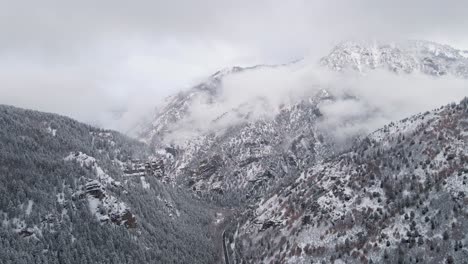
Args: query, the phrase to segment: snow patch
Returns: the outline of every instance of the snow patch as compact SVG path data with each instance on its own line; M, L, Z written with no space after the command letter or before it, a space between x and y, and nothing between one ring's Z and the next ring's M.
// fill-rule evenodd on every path
M57 202L61 205L63 205L65 201L65 197L63 192L56 194L57 200Z
M47 129L47 132L51 134L51 135L55 137L56 135L57 129L53 129L49 126Z
M111 177L107 174L104 171L100 166L98 166L96 159L84 153L80 152L73 152L63 159L66 161L73 161L77 162L83 167L93 170L95 174L101 183L108 185L112 184L116 186L120 186L121 183L116 181Z
M147 182L145 177L143 176L140 177L140 178L142 185L142 186L144 189L148 189L150 188L150 184Z
M468 58L468 51L460 51L459 54L460 55L465 58Z
M28 204L25 211L26 215L29 216L31 214L33 205L34 203L31 199L30 201L29 199Z

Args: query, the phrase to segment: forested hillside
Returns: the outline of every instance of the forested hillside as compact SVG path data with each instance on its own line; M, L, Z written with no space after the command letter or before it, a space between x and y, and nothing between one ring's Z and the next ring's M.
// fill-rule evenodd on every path
M0 105L0 249L1 263L193 263L215 263L217 258L209 227L215 213L184 190L170 185L163 185L153 177L129 177L124 175L123 171L130 160L145 158L150 154L145 145L115 132L93 128L65 117Z
M457 104L451 104L392 123L361 139L349 150L303 171L294 183L267 198L241 216L239 225L231 226L232 258L238 263L337 263L465 263L468 257L467 242L468 164L468 98Z

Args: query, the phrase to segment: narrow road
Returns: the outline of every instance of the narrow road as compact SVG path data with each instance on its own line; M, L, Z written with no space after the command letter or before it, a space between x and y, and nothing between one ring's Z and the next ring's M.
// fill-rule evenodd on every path
M235 215L235 211L231 208L225 208L219 207L215 212L215 216L210 226L209 227L211 231L217 257L216 259L216 263L221 264L233 264L229 258L229 254L228 245L229 247L228 234L229 232L226 231L226 228L232 225L232 219Z
M227 251L227 244L226 242L225 229L222 234L223 240L223 246L224 256L225 264L230 264L229 259L229 255Z

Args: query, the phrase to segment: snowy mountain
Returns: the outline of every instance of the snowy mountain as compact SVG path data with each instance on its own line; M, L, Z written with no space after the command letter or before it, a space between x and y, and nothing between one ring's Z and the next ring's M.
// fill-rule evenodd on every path
M409 109L430 110L423 108L404 108L398 104L386 109L381 100L374 102L356 89L350 89L349 79L341 79L347 74L364 79L379 69L393 76L409 76L421 73L431 81L451 75L462 82L468 75L468 60L465 53L447 46L423 41L411 41L402 43L343 42L318 62L300 61L283 65L227 68L212 75L205 82L171 97L155 111L153 121L143 124L137 141L110 130L98 129L61 116L0 105L0 194L0 244L0 263L307 263L322 261L326 263L397 263L402 260L418 263L457 262L467 258L466 187L468 153L468 100L423 113L405 112ZM407 119L390 123L394 118L400 107ZM377 78L374 89L382 89L381 79Z
M437 227L439 233L424 237L408 235L404 232L415 232L415 227L401 226L394 207L412 199L417 184L399 186L406 181L413 181L423 173L419 167L437 163L437 170L429 173L438 174L442 168L434 156L423 155L422 143L427 148L439 149L446 144L451 145L459 159L455 170L459 171L466 155L466 101L454 107L446 107L434 112L414 116L407 120L390 125L364 139L366 134L360 132L348 138L346 142L339 141L321 125L328 120L326 107L335 103L350 102L369 103L351 93L335 94L333 90L311 83L310 93L277 105L271 103L267 96L245 100L217 115L202 115L204 123L211 130L205 130L197 124L198 120L191 115L201 109L207 113L223 102L229 79L256 71L259 67L247 68L237 67L214 74L207 81L170 99L157 113L153 122L140 137L159 152L153 158L164 162L166 180L191 189L199 195L222 205L236 208L236 215L227 233L231 243L231 257L240 263L267 263L281 260L292 263L341 258L346 263L365 258L392 263L406 250L401 246L423 239L435 239L447 229ZM468 61L462 52L447 46L423 41L411 41L397 44L377 44L345 42L335 47L329 55L321 59L319 64L339 73L347 68L365 75L376 68L399 74L421 73L436 77L451 75L462 79L468 77ZM416 127L418 134L425 125L427 130L452 136L446 141L433 142L421 135L420 144L416 146ZM390 218L391 228L380 230L369 227L371 221L382 219L383 214ZM380 113L378 108L372 111L344 122L365 122ZM386 250L362 250L374 240L380 246L391 244ZM367 157L377 153L386 157L385 162L380 160L375 164L368 164ZM274 67L274 69L294 69L303 67L296 63ZM443 129L439 125L456 117L458 123ZM424 190L427 196L447 195L443 191ZM411 253L421 262L423 250L415 248ZM445 253L430 257L430 261L436 262L449 256ZM398 200L398 204L380 204L388 200L385 195ZM354 229L341 222L350 220L359 222ZM405 147L401 138L397 139L400 134L405 136L410 147ZM347 253L332 255L335 246ZM463 239L450 240L454 247L458 247ZM405 212L409 215L416 209L413 204ZM460 259L465 254L460 252L451 256ZM408 169L401 175L397 174L403 166ZM261 70L271 70L271 66L260 66ZM333 228L334 223L341 223L338 231ZM354 245L362 251L351 252ZM390 194L400 187L407 189ZM453 136L452 129L462 134ZM358 187L354 175L359 175ZM425 178L418 179L422 185ZM377 233L386 239L376 237ZM342 249L346 240L346 250ZM312 243L308 240L320 240ZM450 247L446 242L443 247Z
M330 54L321 59L321 64L334 70L340 71L350 69L364 73L374 69L383 69L398 73L405 73L420 72L431 75L438 76L442 76L448 74L464 78L468 78L468 59L465 52L460 50L455 49L449 46L427 41L415 40L405 42L393 43L365 42L367 41L356 42L350 41L344 42L338 45L332 50Z
M168 97L163 104L158 107L154 115L154 118L150 125L146 124L141 128L141 131L137 132L139 138L143 141L153 145L168 144L172 142L165 138L171 134L177 132L180 128L179 123L189 118L194 111L194 108L200 104L211 105L218 103L223 84L222 83L226 77L236 75L250 70L279 67L280 66L266 66L260 65L247 68L237 67L227 68L219 71L210 76L207 80L186 91L183 91L173 96ZM226 113L223 112L206 123L215 122L220 122L223 117ZM194 135L199 135L198 131L193 131ZM238 113L241 114L249 114L247 113ZM231 109L234 111L237 109Z
M461 103L448 105L432 111L418 114L386 126L359 141L348 151L304 170L292 184L265 198L250 211L244 212L239 225L232 227L232 255L236 263L310 263L319 261L341 263L394 263L405 261L420 263L440 263L445 262L460 263L467 258L466 235L468 227L466 206L468 190L468 101L466 97Z
M280 90L282 96L280 100L270 98L268 88L265 92L246 98L236 95L251 92L239 86L245 85L242 79L270 78L276 74L281 75L313 75L314 67L308 67L307 62L300 61L295 63L273 66L259 66L247 68L235 67L220 71L210 76L208 80L186 91L169 98L156 112L153 122L145 127L140 134L140 139L150 144L159 154L153 159L160 160L165 164L166 180L181 183L200 193L211 192L220 193L225 199L230 191L235 198L258 197L286 182L300 170L346 148L349 143L339 142L322 124L330 118L324 114L327 109L339 104L355 104L364 105L371 110L341 121L352 127L354 123L364 123L383 115L377 107L349 92L339 94L322 82L307 81L305 88L285 92ZM418 71L437 76L451 73L460 77L467 77L468 61L459 51L447 46L425 41L411 41L400 44L377 44L345 42L335 47L329 55L322 58L319 64L338 72L348 67L364 73L373 69L383 68L398 73L409 73ZM366 131L357 131L350 134L347 141L351 142L355 137L365 135ZM274 82L258 82L258 86L271 85L274 90ZM233 88L232 80L237 80ZM278 93L275 89L271 94Z
M237 101L233 106L222 111L212 111L227 101L223 93L228 89L226 84L227 80L263 70L271 75L279 74L281 69L288 74L305 71L310 75L320 68L309 67L309 64L316 65L339 72L348 69L364 73L378 69L386 70L397 73L414 73L419 72L433 76L452 75L456 77L468 78L468 59L465 51L457 50L449 46L420 40L396 43L360 42L346 41L333 48L330 54L320 59L318 63L314 61L297 61L287 64L269 66L263 65L245 68L239 67L228 68L217 72L211 76L205 81L186 91L181 92L166 99L165 103L158 107L151 124L145 124L139 133L139 139L157 146L173 144L183 145L185 140L211 132L219 127L225 128L224 123L240 123L231 121L236 118L246 122L255 121L256 112L265 112L270 111L277 115L280 109L292 106L321 93L332 93L324 83L311 83L309 88L312 92L294 100L276 104L272 104L265 95L268 91L255 97ZM208 131L194 125L198 120L194 120L194 112L209 112L203 125L215 128ZM245 92L241 87L236 87L240 93Z
M321 116L318 105L331 99L330 95L325 90L318 90L313 96L302 98L289 105L274 106L265 97L250 98L220 112L203 117L205 125L216 129L205 130L201 127L197 128L191 115L201 106L206 111L217 110L217 106L223 104L223 80L234 75L239 75L249 71L286 67L287 66L259 66L248 68L237 67L219 72L210 77L208 81L169 99L166 105L159 110L153 123L142 134L143 141L149 142L156 152L152 159L162 160L164 164L166 181L176 182L190 188L199 194L213 196L230 204L235 204L259 197L285 182L296 174L297 170L321 160L331 152L326 136L315 127ZM265 109L274 113L274 115L264 115Z

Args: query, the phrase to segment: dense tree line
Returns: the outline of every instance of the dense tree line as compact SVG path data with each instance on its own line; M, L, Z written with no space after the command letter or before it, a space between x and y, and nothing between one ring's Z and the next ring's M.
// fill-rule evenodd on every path
M146 177L151 188L145 190L141 185L139 177L125 179L116 161L122 162L147 156L149 152L146 146L115 132L98 129L58 115L48 114L6 106L0 106L0 263L16 263L213 263L217 261L217 254L214 250L211 234L208 227L213 214L212 210L184 190L160 183L157 179ZM101 223L89 211L87 199L78 199L74 195L87 180L96 178L95 172L89 168L81 167L78 163L65 161L65 156L79 151L95 158L100 167L115 179L124 183L122 187L108 187L107 191L127 204L137 219L137 228L129 229L107 223ZM170 212L177 209L177 214ZM58 199L62 194L63 200Z

